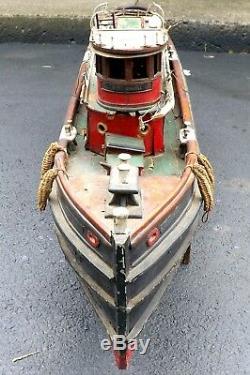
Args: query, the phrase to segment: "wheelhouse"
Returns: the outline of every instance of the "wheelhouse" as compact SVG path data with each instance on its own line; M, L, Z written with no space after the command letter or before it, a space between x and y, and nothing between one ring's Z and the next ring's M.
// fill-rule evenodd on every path
M164 112L164 107L173 108L173 102L171 92L171 82L166 85L166 76L169 72L169 67L166 58L166 50L168 42L168 34L164 24L164 15L154 6L149 9L136 6L121 8L116 8L112 11L101 5L96 10L91 20L91 28L89 52L91 56L90 60L90 67L85 77L86 87L86 92L82 99L87 103L87 119L86 142L85 147L95 153L106 156L107 160L117 145L133 153L129 143L140 142L136 147L140 150L140 155L156 155L164 152Z
M161 94L162 78L161 72L162 62L162 52L158 52L154 54L143 56L130 56L122 57L110 56L108 57L96 54L96 72L98 83L98 99L101 104L115 106L133 106L133 107L150 105L153 104L159 100Z

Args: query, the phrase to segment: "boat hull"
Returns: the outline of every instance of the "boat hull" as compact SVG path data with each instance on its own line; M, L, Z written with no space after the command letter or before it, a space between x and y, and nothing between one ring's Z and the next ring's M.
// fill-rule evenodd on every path
M212 206L211 192L203 181L207 174L200 171L200 154L186 81L178 55L165 27L164 16L155 3L151 10L134 6L107 13L106 7L96 10L91 20L91 31L90 42L79 70L58 142L51 145L45 154L42 170L46 170L42 177L39 189L39 206L43 211L49 197L59 243L68 261L76 273L88 298L106 329L111 341L115 342L115 335L123 336L126 342L125 349L114 349L116 362L119 368L126 368L131 355L130 340L135 339L156 307L179 266L189 262L191 243L196 226L202 201L200 189L204 200L204 210L209 213L208 206ZM207 176L209 185L213 185L210 171Z
M182 261L188 248L190 247L193 234L196 227L201 201L196 185L187 205L178 214L172 213L174 219L162 234L160 242L133 262L129 256L133 251L133 245L127 240L123 247L126 261L124 270L125 274L124 280L120 281L117 278L117 266L118 262L116 255L117 244L111 240L110 247L102 250L113 253L113 262L109 264L106 257L93 251L79 235L78 229L74 227L65 213L65 209L58 193L58 187L55 187L50 197L50 201L56 227L56 232L59 243L68 261L75 271L89 299L111 338L116 335L124 335L127 340L135 338L142 329L145 323L158 304L166 288ZM118 298L124 291L123 303ZM140 244L137 244L138 253L140 254Z

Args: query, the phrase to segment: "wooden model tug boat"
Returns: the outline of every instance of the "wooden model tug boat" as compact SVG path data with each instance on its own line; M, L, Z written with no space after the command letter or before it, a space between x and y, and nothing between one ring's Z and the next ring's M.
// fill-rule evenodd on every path
M192 238L203 197L205 213L209 212L213 205L213 177L211 165L199 152L186 83L177 53L164 25L164 15L160 7L155 4L147 8L136 6L108 10L107 5L99 5L91 20L90 42L80 68L59 140L50 146L43 160L38 199L39 209L44 210L49 197L55 222L58 239L65 256L76 272L88 297L106 329L111 340L117 335L124 335L127 342L136 337L157 305L169 282L180 264L188 263ZM131 353L128 347L115 353L116 362L119 368L126 368ZM53 179L57 179L51 194Z

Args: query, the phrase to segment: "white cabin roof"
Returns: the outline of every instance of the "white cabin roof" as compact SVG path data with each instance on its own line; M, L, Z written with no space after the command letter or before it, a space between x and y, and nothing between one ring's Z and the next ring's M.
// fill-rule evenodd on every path
M113 12L105 10L95 13L92 18L91 25L91 29L90 42L95 46L102 49L116 51L114 50L132 51L136 50L137 51L144 50L148 48L160 49L165 45L168 40L168 34L166 29L164 26L164 20L162 16L156 13L139 11L134 10L124 11L117 10Z
M91 40L94 46L98 46L101 48L113 50L126 50L128 51L144 49L150 47L159 47L164 46L168 39L168 33L160 30L104 30L93 29L91 35Z

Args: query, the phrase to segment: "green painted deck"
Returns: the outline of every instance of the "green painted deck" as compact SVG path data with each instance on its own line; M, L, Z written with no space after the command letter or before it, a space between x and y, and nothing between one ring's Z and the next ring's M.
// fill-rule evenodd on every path
M138 219L134 218L129 219L128 227L130 231L138 229L152 212L159 210L167 199L172 195L180 180L180 177L184 169L184 160L180 158L179 149L179 130L182 124L182 120L179 117L175 118L174 113L179 113L179 108L176 107L173 112L168 113L165 122L165 129L164 133L166 150L163 154L156 156L149 156L142 158L143 154L138 154L144 165L143 173L139 178L139 184L142 192L143 212L143 219ZM75 119L74 125L77 129L78 134L76 139L77 145L72 147L69 151L69 158L67 170L73 193L81 206L93 217L101 221L105 227L112 231L113 229L113 219L109 219L105 218L105 212L107 203L109 199L108 187L109 185L109 177L106 170L100 163L108 163L104 156L98 155L90 151L85 149L87 116L82 105ZM108 157L108 162L113 165L117 164L118 160L114 155ZM138 155L131 158L131 164L138 165ZM120 152L117 149L117 157Z
M144 158L144 176L179 176L182 174L184 167L184 160L180 158L179 151L179 133L182 123L179 118L175 119L174 113L171 111L167 116L165 122L164 136L165 140L165 153L155 156L148 156ZM76 117L74 125L77 129L78 134L77 139L77 147L70 152L69 167L70 173L77 173L104 174L106 173L104 169L100 164L100 162L106 162L116 164L115 156L108 156L107 161L103 156L97 155L90 151L85 149L85 143L84 136L87 125L87 114L82 104ZM138 157L133 157L130 164L138 165Z

